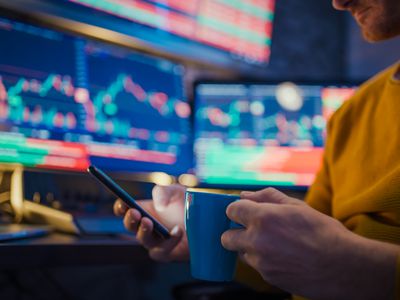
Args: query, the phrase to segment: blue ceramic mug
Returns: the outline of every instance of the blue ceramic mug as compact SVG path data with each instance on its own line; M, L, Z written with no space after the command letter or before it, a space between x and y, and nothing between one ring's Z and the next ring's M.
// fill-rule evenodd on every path
M234 276L236 267L237 253L225 249L221 243L221 236L227 229L238 228L239 225L231 221L226 214L226 209L229 204L240 199L239 195L217 194L187 190L185 197L185 224L189 247L190 255L191 273L194 278L212 281L231 281Z

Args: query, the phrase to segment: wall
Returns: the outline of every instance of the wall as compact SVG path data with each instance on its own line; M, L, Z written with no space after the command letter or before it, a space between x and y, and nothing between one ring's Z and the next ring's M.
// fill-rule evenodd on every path
M302 79L316 79L320 80L339 79L345 77L345 62L346 58L345 49L345 38L344 34L346 23L345 13L336 11L332 7L330 1L299 0L277 0L273 37L271 61L267 71L267 78Z
M347 21L348 25L347 42L348 47L347 50L346 62L347 68L347 75L349 79L358 80L362 80L366 79L400 59L400 37L395 38L390 40L372 44L365 41L362 37L361 31L356 23L350 15L347 15Z
M330 1L320 1L306 0L302 1L290 0L277 0L273 37L271 61L267 69L266 78L279 79L328 80L345 80L356 81L365 80L400 59L400 37L377 43L369 43L364 40L358 26L351 15L347 12L341 12L333 9Z

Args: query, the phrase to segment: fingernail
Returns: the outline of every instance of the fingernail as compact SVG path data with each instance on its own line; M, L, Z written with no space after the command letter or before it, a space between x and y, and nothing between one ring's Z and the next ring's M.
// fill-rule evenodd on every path
M176 224L170 232L171 236L177 236L179 232L179 226L177 225Z

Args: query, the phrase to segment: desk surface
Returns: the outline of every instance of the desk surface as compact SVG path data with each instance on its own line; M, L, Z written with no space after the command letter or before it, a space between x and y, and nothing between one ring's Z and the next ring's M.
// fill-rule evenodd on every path
M26 239L0 243L0 268L54 267L56 266L79 265L130 264L136 264L139 262L149 262L148 254L144 248L140 246L134 238L129 236L107 237L79 237L71 235L56 233L50 235L38 238Z

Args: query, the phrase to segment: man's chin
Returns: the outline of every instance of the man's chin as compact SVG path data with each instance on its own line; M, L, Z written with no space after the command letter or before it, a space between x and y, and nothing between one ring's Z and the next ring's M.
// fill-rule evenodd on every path
M373 30L362 27L361 26L362 33L365 40L372 43L390 39L400 35L400 30L393 30L393 28L381 29L375 29Z

